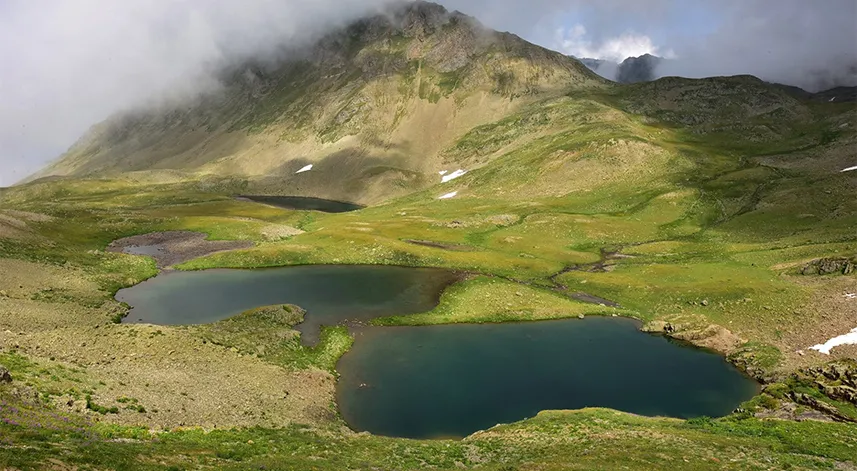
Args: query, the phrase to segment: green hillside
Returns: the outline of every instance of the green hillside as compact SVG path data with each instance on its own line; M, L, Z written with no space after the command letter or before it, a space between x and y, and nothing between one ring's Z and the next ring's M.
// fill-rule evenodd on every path
M55 163L27 183L0 191L0 359L14 381L0 384L0 467L12 469L436 469L535 470L586 469L853 469L857 465L857 345L836 346L829 357L808 348L857 328L857 273L857 172L841 172L857 164L857 106L800 97L748 75L697 80L669 78L629 86L605 82L573 59L484 28L473 19L419 1L391 17L370 18L324 38L306 56L278 65L248 63L227 72L225 89L180 107L135 112L101 123ZM642 320L645 329L713 350L764 384L761 393L727 418L689 420L641 417L609 410L547 411L522 422L495 427L462 440L406 440L352 433L337 412L334 394L336 360L352 345L347 328L327 328L316 348L279 340L296 338L292 316L268 331L254 313L210 326L152 326L115 323L128 311L112 295L157 274L154 260L106 251L112 240L173 229L203 232L212 240L253 241L251 248L213 254L185 262L176 269L247 268L315 264L375 264L455 268L471 275L446 291L435 311L374 321L386 325L527 321L618 314ZM281 209L234 198L246 194L314 196L367 204L361 211L336 214ZM614 301L620 308L582 302L579 293ZM442 184L439 173L462 169L465 175ZM310 163L313 171L294 173Z
M587 89L605 86L604 81L579 63L560 54L529 44L517 37L485 29L474 19L424 2L413 8L402 8L394 15L369 18L325 37L308 51L283 52L289 59L275 66L268 62L248 62L223 72L224 89L198 97L190 104L164 105L115 117L95 127L61 159L37 175L110 176L139 171L154 182L228 176L263 192L288 192L371 203L407 193L406 189L428 187L443 164L440 153L473 127L495 121L540 98L560 95L571 88ZM317 172L296 179L294 172L308 164L315 164Z

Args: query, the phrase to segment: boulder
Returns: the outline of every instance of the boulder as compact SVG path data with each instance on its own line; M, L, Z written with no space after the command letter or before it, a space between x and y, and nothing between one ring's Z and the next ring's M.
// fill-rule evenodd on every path
M7 369L1 365L0 366L0 383L11 383L13 378L12 377L8 369Z
M848 275L854 272L857 267L857 260L844 258L825 258L811 262L801 270L801 274L806 275L824 275L839 274Z

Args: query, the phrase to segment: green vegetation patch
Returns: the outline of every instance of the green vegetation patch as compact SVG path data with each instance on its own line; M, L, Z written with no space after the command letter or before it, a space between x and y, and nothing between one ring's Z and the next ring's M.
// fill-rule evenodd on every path
M300 307L289 305L278 305L257 308L211 325L198 327L200 334L205 341L235 349L240 353L258 356L266 361L289 368L302 369L314 367L334 373L337 360L351 347L353 341L346 328L334 327L323 327L318 345L307 347L301 343L300 333L293 328L303 321L305 313Z
M192 429L152 434L146 429L84 423L52 412L42 413L24 402L2 402L0 429L3 444L28 443L27 447L0 446L0 465L28 470L39 462L98 469L158 470L177 469L290 469L295 470L388 469L404 470L477 468L495 471L538 469L552 470L613 468L635 470L660 469L673 466L691 470L766 469L806 470L846 468L854 465L857 429L847 424L730 418L715 420L704 418L687 421L642 417L601 409L543 412L533 419L492 428L461 441L441 440L419 441L361 435L341 435L297 425L274 429L256 428L207 431Z
M495 323L544 320L576 317L582 315L609 314L622 314L624 311L574 301L563 294L501 279L483 276L479 276L454 285L445 291L437 308L428 313L384 318L373 321L374 325L429 325L459 323Z

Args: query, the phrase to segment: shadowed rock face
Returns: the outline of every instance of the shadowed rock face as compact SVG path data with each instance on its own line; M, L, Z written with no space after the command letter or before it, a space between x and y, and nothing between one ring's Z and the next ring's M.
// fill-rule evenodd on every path
M648 54L637 57L630 57L626 59L620 64L606 60L587 58L583 58L577 59L582 63L592 70L606 78L621 83L635 83L651 81L657 79L656 68L664 59L660 57Z
M663 59L649 54L638 57L634 57L628 58L619 65L617 72L616 81L622 83L634 83L651 81L656 78L656 69Z

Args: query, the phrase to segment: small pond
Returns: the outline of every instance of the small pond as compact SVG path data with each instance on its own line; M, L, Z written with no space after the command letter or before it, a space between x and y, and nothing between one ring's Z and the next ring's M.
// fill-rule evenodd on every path
M304 342L310 344L317 343L320 325L336 325L343 321L362 321L385 316L409 314L429 311L437 305L441 292L460 277L455 272L439 269L394 267L390 266L306 266L253 270L210 270L195 272L167 272L131 288L120 290L115 298L133 307L125 322L164 325L186 325L211 323L228 318L255 307L278 304L295 304L307 310L306 321L298 326Z
M286 209L297 210L307 210L324 212L329 213L341 213L355 211L365 207L354 203L308 197L288 196L242 196L239 198Z
M638 331L640 323L627 319L593 317L580 319L516 324L409 327L372 327L358 330L354 347L340 361L337 395L340 412L353 429L381 435L414 438L462 437L477 431L535 416L539 411L604 407L649 416L666 416L684 418L726 415L758 392L758 384L727 363L721 356Z

